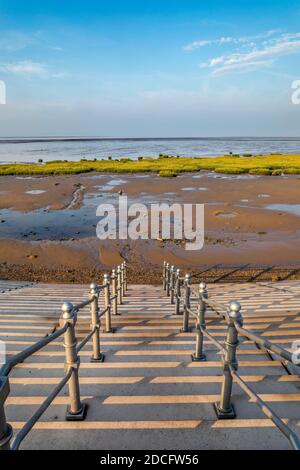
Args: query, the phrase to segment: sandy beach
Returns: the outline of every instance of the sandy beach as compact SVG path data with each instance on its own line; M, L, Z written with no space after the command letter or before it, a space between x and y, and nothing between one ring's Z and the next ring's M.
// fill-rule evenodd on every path
M196 174L187 174L174 178L162 178L155 175L119 175L99 174L40 177L19 177L9 176L0 178L0 210L1 232L0 245L1 277L51 281L59 279L70 282L87 281L126 259L132 268L132 276L138 283L146 277L155 281L161 269L162 261L166 260L175 265L195 272L213 266L220 271L229 266L241 266L248 274L250 269L274 266L295 269L299 267L300 231L299 177L291 175L282 177L243 175L220 175L208 172L200 172ZM133 202L205 203L205 244L202 250L194 252L184 250L184 244L174 241L151 240L123 241L113 240L99 241L96 236L96 206L102 202L117 202L120 190Z

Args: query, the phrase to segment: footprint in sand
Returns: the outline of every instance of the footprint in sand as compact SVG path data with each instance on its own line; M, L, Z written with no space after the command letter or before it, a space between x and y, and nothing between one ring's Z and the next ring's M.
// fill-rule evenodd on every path
M34 254L29 254L25 257L27 257L27 259L32 260L38 258L38 255Z

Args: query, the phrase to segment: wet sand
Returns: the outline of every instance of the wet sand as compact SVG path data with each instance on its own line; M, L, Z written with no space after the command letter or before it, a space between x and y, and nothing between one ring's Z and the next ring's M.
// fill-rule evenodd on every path
M0 177L0 277L49 281L86 282L125 259L131 267L133 277L136 281L157 280L164 260L184 269L195 272L219 264L219 271L230 265L261 267L278 266L283 270L288 266L295 269L300 266L300 209L299 192L300 178L296 176L270 177L242 175L238 176L222 175L206 172L187 174L174 178L162 178L155 175L117 175L99 174L41 177ZM174 241L145 240L111 241L102 242L96 238L95 229L98 220L95 213L97 205L102 202L118 202L118 193L121 189L131 202L205 203L205 245L202 250L194 252L184 250L184 244Z

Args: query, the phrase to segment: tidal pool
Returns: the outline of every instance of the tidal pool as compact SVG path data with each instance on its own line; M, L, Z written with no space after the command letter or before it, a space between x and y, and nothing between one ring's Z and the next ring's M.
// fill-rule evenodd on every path
M26 191L25 194L35 195L39 195L44 193L47 191L43 190L28 190L30 191Z
M265 207L268 209L282 212L286 212L290 214L300 216L300 204L270 204Z
M11 209L0 209L0 215L1 225L0 238L13 238L26 241L55 240L69 240L74 238L78 239L86 237L96 236L96 226L100 219L96 214L97 207L101 204L113 204L118 211L119 196L117 193L99 192L95 190L95 192L84 194L82 204L77 208L70 204L67 208L60 210L49 210L45 207L27 212L23 212ZM166 195L154 197L156 195L146 194L141 199L140 195L128 197L128 205L138 202L142 202L147 206L164 202L170 203L170 196Z
M221 210L219 211L215 211L214 214L217 218L218 217L229 219L234 218L238 215L237 214L233 212L229 212Z

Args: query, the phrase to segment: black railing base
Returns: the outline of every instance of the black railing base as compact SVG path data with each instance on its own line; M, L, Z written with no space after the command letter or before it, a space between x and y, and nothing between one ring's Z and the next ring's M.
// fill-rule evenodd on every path
M109 329L104 329L103 332L106 333L112 333L112 334L116 332L116 328L113 328L112 326L112 328L108 330Z
M192 354L191 357L192 361L195 362L205 362L206 360L206 356L207 355L203 354L199 356L194 355L196 354Z
M226 411L221 409L219 405L219 403L214 403L214 409L219 420L232 419L236 418L236 413L233 405L230 406L230 409L226 410Z
M94 358L92 358L91 357L90 362L95 363L99 362L102 363L103 363L105 359L105 355L101 353L99 358L98 359Z
M181 333L188 333L192 331L192 328L186 328L188 329L184 328L182 328L178 331Z
M70 412L69 407L67 409L65 416L66 421L81 421L85 420L86 415L87 411L87 404L82 404L82 408L81 409L77 414Z

